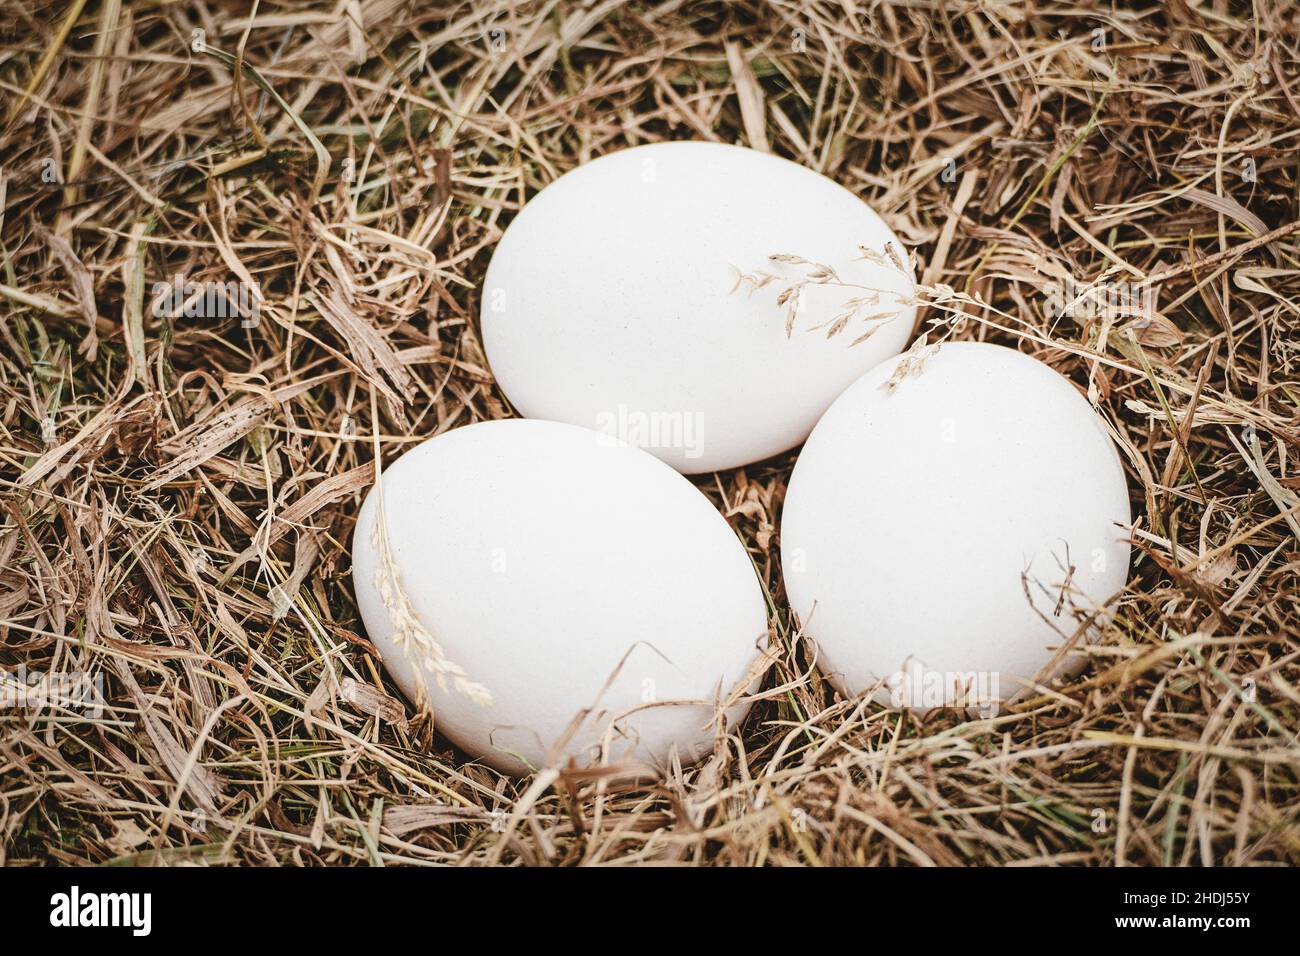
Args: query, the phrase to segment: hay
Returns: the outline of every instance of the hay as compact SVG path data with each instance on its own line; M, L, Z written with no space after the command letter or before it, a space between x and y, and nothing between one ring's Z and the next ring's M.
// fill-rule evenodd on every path
M415 3L393 0L278 5L30 2L5 4L2 42L3 273L0 277L0 669L83 678L104 692L98 721L69 705L0 710L0 863L232 863L1147 864L1300 863L1300 645L1298 635L1300 226L1300 10L1277 4L1174 3L1131 13L1102 4L764 3ZM771 592L778 649L749 720L704 763L649 782L555 768L518 782L465 762L386 681L353 607L348 546L359 501L373 478L372 435L389 462L427 435L508 413L475 337L480 278L502 229L527 195L584 160L620 147L669 138L707 138L767 148L824 172L872 202L916 254L928 300L926 334L1016 344L1086 387L1118 435L1138 516L1133 579L1080 675L991 720L943 712L923 722L833 694L783 603L776 526L793 456L697 480L743 538ZM1158 292L1155 315L1082 307L1120 281ZM260 298L156 291L179 274L196 283L256 283ZM225 319L192 315L225 302Z

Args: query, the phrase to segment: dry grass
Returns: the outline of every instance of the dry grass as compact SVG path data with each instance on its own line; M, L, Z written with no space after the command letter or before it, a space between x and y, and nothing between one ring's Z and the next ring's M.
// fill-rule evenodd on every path
M107 705L98 723L63 708L0 711L0 859L7 864L80 862L918 864L1294 864L1300 861L1300 505L1297 331L1300 327L1300 11L1283 1L1182 3L1112 14L1109 3L542 3L369 0L299 4L175 3L12 1L2 15L3 274L0 278L0 668L100 675ZM1121 435L1138 524L1132 582L1080 677L995 720L913 719L838 697L817 675L783 600L775 530L793 455L698 481L742 536L770 589L780 650L749 720L704 764L648 785L559 771L516 782L465 762L387 684L353 606L347 547L378 431L386 461L432 433L508 414L475 337L479 281L494 243L524 197L588 157L662 138L713 138L767 148L822 171L871 201L917 255L926 286L956 289L931 332L1017 343L1085 385ZM152 285L179 273L200 281L256 280L265 296L258 325L152 314ZM1049 286L1065 277L1158 285L1159 319L1051 317ZM226 56L191 51L195 28Z

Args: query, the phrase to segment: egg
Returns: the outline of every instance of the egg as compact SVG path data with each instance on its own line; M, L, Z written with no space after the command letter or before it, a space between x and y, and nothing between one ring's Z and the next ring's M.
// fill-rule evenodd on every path
M850 191L800 164L737 146L700 142L672 142L635 147L599 157L558 178L528 202L506 229L491 259L483 287L481 325L486 357L503 392L521 415L595 428L643 448L685 473L702 473L752 463L798 445L837 395L867 369L900 351L910 335L915 317L912 276L901 244L879 216Z
M803 448L790 480L781 521L781 556L789 603L820 650L820 668L850 697L878 686L877 699L897 708L963 707L989 714L1025 689L1076 631L1088 637L1086 622L1124 587L1128 570L1130 509L1124 471L1105 424L1074 385L1048 366L1015 350L989 344L949 343L889 360L863 376L832 405Z
M523 773L556 762L665 765L675 754L686 764L711 751L721 726L742 717L747 706L735 694L760 652L767 633L766 602L752 563L732 529L705 496L687 480L650 454L594 431L552 421L506 420L468 425L428 439L382 471L383 523L379 523L379 492L373 488L361 508L353 539L354 584L362 621L395 684L413 701L426 692L439 731L468 753L506 772Z

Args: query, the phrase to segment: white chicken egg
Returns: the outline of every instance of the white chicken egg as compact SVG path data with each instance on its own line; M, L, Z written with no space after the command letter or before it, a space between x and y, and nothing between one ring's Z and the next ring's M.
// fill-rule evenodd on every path
M481 320L486 355L502 390L522 415L596 428L646 449L687 474L740 466L784 451L802 442L835 397L864 371L900 351L910 335L915 315L912 278L902 245L878 215L846 188L799 164L742 147L702 142L674 142L634 147L595 159L558 178L529 201L499 240L484 281ZM826 335L847 314L837 335Z
M1074 385L1047 365L1012 349L986 344L942 344L913 374L901 375L900 361L916 364L915 353L882 364L862 377L829 408L800 454L788 488L781 525L783 572L790 604L820 648L820 666L844 692L856 696L882 681L881 702L920 709L961 704L989 712L1018 693L1053 659L1053 648L1064 644L1125 585L1129 556L1129 501L1123 468L1105 425Z
M673 753L690 763L713 749L723 705L733 721L745 712L730 696L756 659L767 634L766 603L750 558L725 520L698 489L655 457L593 431L554 422L508 420L472 424L426 440L383 472L383 535L376 534L379 495L373 488L362 508L353 538L354 579L360 615L392 678L410 699L418 699L418 681L430 696L438 730L461 748L500 769L518 774L547 764L549 751L561 765L571 756L582 764L605 761L663 765ZM430 640L461 673L447 672L445 689L425 663Z

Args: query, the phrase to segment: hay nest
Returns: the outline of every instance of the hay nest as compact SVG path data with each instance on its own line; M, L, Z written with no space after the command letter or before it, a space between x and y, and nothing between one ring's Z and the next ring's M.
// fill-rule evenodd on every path
M86 682L102 707L95 721L74 706L9 706L0 713L0 862L423 863L1300 864L1299 388L1300 270L1300 10L1280 5L1181 4L1121 13L1105 4L407 2L217 3L37 2L6 4L3 28L3 274L0 278L0 666L9 681ZM372 482L374 435L387 462L430 434L508 414L475 334L480 279L496 239L526 196L586 159L622 147L676 137L741 142L817 168L869 201L914 251L929 299L923 334L1015 344L1085 387L1120 436L1138 520L1132 580L1080 675L991 720L942 711L924 721L837 696L815 669L812 645L791 623L778 564L777 518L794 455L698 480L750 549L773 599L776 653L751 716L704 763L649 782L563 769L516 782L467 761L387 682L353 606L348 547L359 500ZM262 295L214 322L154 287L179 274L199 283L254 283ZM1126 281L1159 289L1153 312L1073 308L1072 278L1095 290Z

